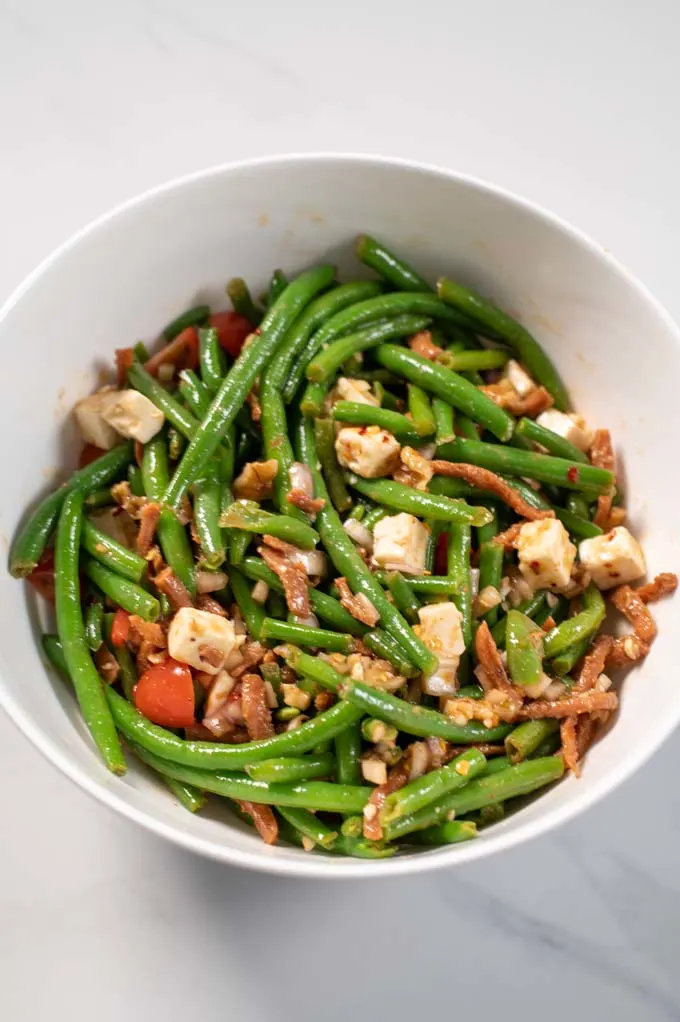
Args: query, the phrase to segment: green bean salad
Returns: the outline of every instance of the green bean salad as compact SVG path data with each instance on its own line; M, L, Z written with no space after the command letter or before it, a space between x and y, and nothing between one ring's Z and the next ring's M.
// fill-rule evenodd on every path
M290 279L276 269L267 293L256 301L242 278L226 285L232 310L192 307L167 326L151 354L143 343L115 351L117 381L76 403L74 417L84 443L78 469L26 517L11 545L8 570L54 604L56 630L42 637L45 658L72 686L93 742L110 771L123 775L128 755L144 762L188 811L199 812L209 797L221 798L268 843L296 844L311 853L377 858L471 839L569 771L579 775L586 751L619 705L614 676L645 658L657 632L647 604L674 591L678 579L668 572L634 588L647 572L642 548L628 529L610 435L573 412L556 368L526 327L460 282L441 277L434 287L380 242L363 235L356 244L361 279L338 283L334 266L318 265ZM632 628L618 637L602 631L608 600Z

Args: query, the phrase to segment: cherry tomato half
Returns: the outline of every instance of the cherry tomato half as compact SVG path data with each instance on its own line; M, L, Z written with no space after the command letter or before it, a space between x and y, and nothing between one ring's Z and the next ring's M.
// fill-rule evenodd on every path
M172 728L184 728L194 725L195 709L195 699L192 675L188 666L169 658L149 668L140 678L133 692L135 706L147 719L161 726Z

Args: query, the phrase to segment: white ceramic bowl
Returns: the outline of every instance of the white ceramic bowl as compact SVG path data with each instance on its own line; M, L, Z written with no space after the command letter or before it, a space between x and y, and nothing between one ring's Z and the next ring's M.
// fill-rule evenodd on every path
M360 273L352 255L352 239L363 230L378 236L432 279L443 272L464 280L520 316L551 354L570 387L574 402L592 424L610 426L624 465L632 525L644 543L651 573L680 568L677 504L680 498L675 443L680 431L680 334L653 297L601 248L542 209L500 190L459 175L392 160L331 155L277 158L213 169L154 190L96 221L48 258L17 291L0 313L0 342L4 364L0 425L6 443L0 499L0 526L6 545L26 507L73 458L70 407L95 386L100 369L111 364L113 350L141 338L154 339L160 327L184 308L204 299L224 308L223 283L233 275L244 275L257 294L276 266L291 274L317 261L334 260L347 280ZM118 780L103 768L87 736L71 693L46 671L38 651L39 621L25 586L1 572L0 698L11 718L57 767L105 804L180 845L229 863L293 875L336 877L394 875L470 861L545 832L596 801L638 768L676 725L680 712L674 628L678 607L669 600L655 608L660 634L646 663L627 677L617 726L590 753L582 779L567 778L541 798L468 844L374 862L309 855L293 848L269 848L227 813L190 816L131 758L129 774Z

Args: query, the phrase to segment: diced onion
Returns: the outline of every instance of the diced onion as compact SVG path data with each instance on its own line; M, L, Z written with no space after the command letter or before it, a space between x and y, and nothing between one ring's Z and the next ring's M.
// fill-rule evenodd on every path
M553 683L553 680L546 674L544 672L539 682L531 686L522 686L528 695L533 699L541 698L547 691Z
M478 595L479 589L479 577L480 573L479 568L470 568L471 595L473 599Z
M304 551L296 548L287 555L291 563L300 565L305 571L308 576L321 576L325 575L327 568L327 559L324 553L318 550Z
M253 587L251 594L253 600L259 604L264 604L268 598L269 592L269 585L261 580L258 580Z
M543 697L546 699L551 701L559 699L563 695L566 690L566 685L562 682L558 680L554 680L543 692Z
M196 588L198 593L203 594L221 590L228 584L228 576L223 572L214 572L199 570L196 573Z
M314 486L312 474L308 466L300 462L294 462L289 470L289 476L291 488L301 490L310 498L314 498Z
M294 614L294 623L308 627L315 628L319 628L320 626L318 618L312 612L306 617L301 617Z
M359 546L370 553L373 551L373 536L370 530L358 520L350 518L344 521L343 526L345 530L352 540Z

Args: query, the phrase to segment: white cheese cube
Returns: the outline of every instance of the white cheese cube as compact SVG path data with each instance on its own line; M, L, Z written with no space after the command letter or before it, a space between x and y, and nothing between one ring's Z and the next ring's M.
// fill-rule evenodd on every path
M377 406L381 405L379 401L372 392L370 384L367 380L363 380L340 377L337 381L335 389L335 395L337 399L358 403L362 403Z
M74 410L74 415L81 434L84 440L104 450L109 450L119 442L119 436L115 429L106 421L103 414L112 391L100 391L76 403Z
M207 673L216 674L221 670L232 651L245 641L245 635L236 636L233 622L216 614L191 608L180 608L173 617L168 632L168 650L172 658Z
M605 534L584 540L579 544L579 558L594 582L601 589L606 589L641 578L646 572L646 565L643 551L639 543L624 526L618 526Z
M441 658L433 675L423 676L422 683L422 689L426 694L438 697L453 696L457 692L458 686L457 672L459 664L459 657Z
M415 575L424 573L427 547L431 530L410 513L400 513L394 516L387 516L376 523L373 532L374 549L373 556L376 563L387 570L397 570Z
M343 427L336 436L335 446L336 452L340 465L365 478L376 478L390 474L398 464L400 445L392 434L375 426L364 426L362 427Z
M553 517L540 520L525 522L520 529L517 545L520 571L533 590L546 589L560 590L568 586L576 554L576 547L570 542L568 533L560 521Z
M535 390L537 385L532 378L516 360L510 358L505 367L504 376L509 382L518 395L523 398Z
M578 415L568 415L552 408L537 415L536 422L540 425L568 441L583 452L587 452L592 444L593 434L582 417Z
M423 642L442 662L452 658L459 658L466 649L461 626L462 616L459 610L453 602L442 602L427 605L419 609L418 614L420 622L418 633Z
M102 413L104 420L122 436L146 443L158 433L164 424L164 415L149 399L137 391L131 389L122 391L115 391L108 394Z

